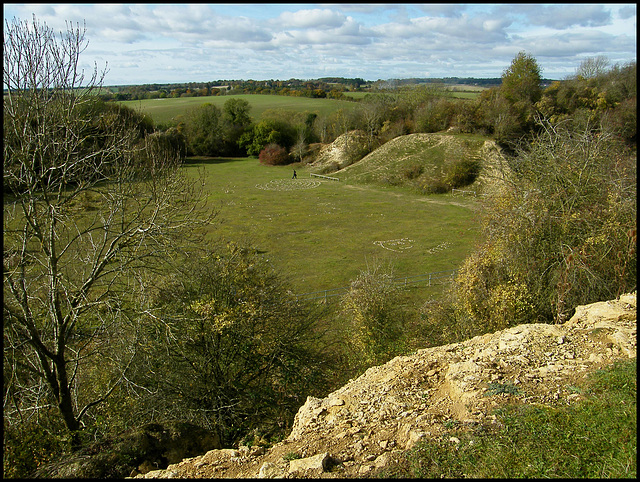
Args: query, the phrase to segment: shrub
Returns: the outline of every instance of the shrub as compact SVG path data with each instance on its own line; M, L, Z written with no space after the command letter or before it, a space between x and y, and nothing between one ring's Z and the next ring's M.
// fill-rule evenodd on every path
M33 477L33 473L42 466L55 461L70 450L69 438L64 436L56 435L35 421L10 425L5 418L3 434L3 469L4 477L11 478L26 478ZM64 433L59 426L55 432ZM47 417L53 420L54 415Z
M445 182L444 179L434 177L430 177L421 183L421 191L426 194L442 194L446 193L450 191L450 189Z
M450 189L454 189L467 186L473 183L476 179L480 171L480 161L476 159L463 159L454 163L449 170L447 174L444 182Z
M428 133L437 132L445 130L450 126L455 114L455 104L450 100L446 98L437 98L427 102L417 109L415 113L415 120L416 132L423 132Z
M493 332L523 323L536 321L535 309L527 284L515 278L509 272L508 267L501 257L494 251L486 250L468 257L463 264L456 278L456 287L459 294L458 308L468 316L458 318L457 322L466 325L462 330L470 336L474 336L489 332Z
M465 263L458 277L458 307L469 315L478 330L491 330L523 322L541 320L563 322L570 317L575 306L613 298L636 286L636 250L635 159L606 132L575 126L542 124L543 130L530 147L511 160L512 178L501 191L485 200L483 226L485 242Z
M412 180L417 178L424 173L424 166L419 164L413 164L411 165L406 167L403 172L403 176L407 179Z
M291 162L291 159L285 148L282 147L276 144L268 144L265 148L260 151L259 156L260 163L273 166L278 165L285 165Z
M341 314L349 325L349 343L353 357L352 366L357 369L365 368L386 361L399 352L403 330L403 314L399 308L399 289L393 280L392 269L383 267L376 263L373 267L369 267L364 271L352 282L348 291L341 299Z
M177 273L160 283L152 301L146 341L147 350L145 364L139 373L145 386L157 387L157 410L162 404L164 412L204 427L217 428L225 445L236 442L254 429L269 433L285 430L307 395L324 388L323 373L331 366L323 351L323 334L317 325L318 313L298 303L286 285L268 263L252 249L230 244L227 248L186 260Z

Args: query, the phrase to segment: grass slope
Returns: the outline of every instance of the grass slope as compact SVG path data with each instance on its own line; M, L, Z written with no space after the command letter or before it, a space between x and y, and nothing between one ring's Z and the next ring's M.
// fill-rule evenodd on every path
M255 121L260 120L263 112L269 109L283 109L302 112L308 111L323 115L327 115L339 109L354 109L358 104L353 102L333 99L316 99L301 97L280 96L274 95L247 94L245 95L231 95L196 97L188 97L126 101L120 102L124 105L147 114L153 119L156 124L165 124L176 123L180 116L192 108L208 103L215 105L221 109L226 101L236 98L247 100L251 107L250 114Z
M437 439L420 442L407 455L407 459L396 467L388 469L383 476L391 478L570 478L636 478L637 474L637 396L636 359L625 362L621 362L593 374L590 379L575 390L585 395L585 400L568 406L551 407L547 406L517 405L502 407L496 411L497 423L480 425L469 431L455 429ZM452 443L452 436L459 443Z
M469 158L480 159L484 158L482 149L487 139L480 136L453 134L429 134L419 133L394 138L359 161L338 171L334 175L347 182L361 184L372 184L380 186L394 185L420 189L434 180L444 178L446 170L452 165L458 161Z

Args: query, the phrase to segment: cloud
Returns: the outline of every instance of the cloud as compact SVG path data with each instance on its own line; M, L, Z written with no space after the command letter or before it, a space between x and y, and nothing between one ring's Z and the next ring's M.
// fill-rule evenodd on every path
M310 10L301 10L293 12L283 12L273 23L277 25L282 25L284 29L292 28L296 29L301 28L312 28L316 29L323 28L334 28L342 26L346 22L346 17L341 13L327 9L314 9Z
M418 5L418 7L421 11L430 16L436 16L448 18L455 18L460 17L467 8L465 4L425 4L423 5Z
M506 37L505 29L512 23L507 19L496 19L480 17L470 18L465 14L460 17L454 18L432 17L421 17L412 19L408 24L391 23L382 25L374 29L379 33L379 37L391 42L400 39L415 43L419 46L429 45L430 43L449 42L456 42L460 40L470 41L474 44L482 44L494 42L505 41Z
M5 19L14 17L30 21L32 13L57 31L65 29L65 21L86 22L89 47L82 56L87 63L108 62L110 70L107 83L144 83L170 81L198 81L238 78L311 78L328 75L361 77L366 79L416 77L428 72L433 76L499 77L517 53L524 50L536 57L544 71L560 77L574 73L581 60L588 56L605 55L614 63L636 60L636 6L632 5L584 4L357 4L56 4L5 4Z
M611 11L606 9L604 5L596 4L565 4L561 5L522 5L513 10L509 7L503 7L502 11L511 11L517 14L524 14L526 17L525 23L537 26L541 26L561 30L570 28L575 26L586 27L598 27L609 25L612 20Z
M625 6L619 9L618 12L618 17L621 19L625 19L623 20L634 18L637 14L637 9L635 5L631 6L632 5L628 6Z

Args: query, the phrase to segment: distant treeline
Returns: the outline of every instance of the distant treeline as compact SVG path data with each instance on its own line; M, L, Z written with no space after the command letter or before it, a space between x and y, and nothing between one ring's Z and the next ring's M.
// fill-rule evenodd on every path
M460 78L456 77L434 78L417 78L381 80L371 82L358 78L325 77L313 80L292 79L286 80L224 80L169 84L152 84L113 86L107 87L100 95L102 99L119 101L161 98L194 97L204 96L250 94L283 95L316 98L329 98L345 100L354 100L344 93L353 92L366 92L392 89L409 85L424 84L466 85L490 88L501 85L501 78ZM542 79L542 86L549 86L552 80Z
M118 101L160 98L192 97L205 96L249 94L278 95L285 95L316 98L330 98L348 100L344 93L366 91L371 89L372 84L360 78L347 79L330 77L314 80L302 80L298 79L280 80L222 80L206 82L196 82L172 84L151 84L118 86L106 87L104 92L100 94L103 100L114 100Z

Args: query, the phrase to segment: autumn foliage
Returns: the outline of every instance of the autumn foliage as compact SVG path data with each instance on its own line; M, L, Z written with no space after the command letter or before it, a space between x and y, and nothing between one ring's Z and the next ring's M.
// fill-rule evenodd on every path
M268 145L260 151L259 156L260 163L273 166L278 165L286 165L291 161L290 157L285 148L273 143Z

